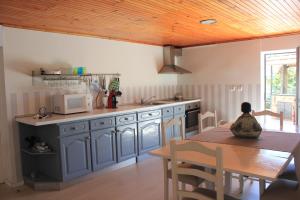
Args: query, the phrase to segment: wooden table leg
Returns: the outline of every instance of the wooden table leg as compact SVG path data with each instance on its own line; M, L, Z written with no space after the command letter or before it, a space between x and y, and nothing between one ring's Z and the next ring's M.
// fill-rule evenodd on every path
M225 183L224 190L225 194L230 194L231 190L232 182L232 174L229 172L225 172Z
M266 183L264 179L259 179L259 191L261 196L263 193L264 193L266 185Z
M169 184L168 184L169 182L167 174L168 168L168 159L163 159L163 165L164 181L164 200L169 200Z

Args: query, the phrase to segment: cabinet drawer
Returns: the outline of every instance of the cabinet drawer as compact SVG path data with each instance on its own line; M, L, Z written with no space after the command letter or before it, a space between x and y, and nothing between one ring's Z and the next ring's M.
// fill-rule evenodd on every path
M175 106L174 109L174 114L180 114L185 112L185 105L181 105L179 106Z
M163 117L166 117L173 116L174 111L173 107L166 107L168 108L164 108L163 107L162 112Z
M87 132L89 131L89 126L88 121L82 121L80 122L76 122L65 124L59 124L60 136L72 135L80 133Z
M138 119L139 121L143 121L153 119L160 118L161 116L161 110L154 110L150 111L142 112L138 113Z
M137 121L137 117L135 113L131 113L133 114L130 114L119 116L116 117L116 124L118 125L122 125L136 122Z
M91 130L95 130L107 128L114 127L115 125L115 118L113 117L108 117L104 118L101 118L93 120L90 121L91 125Z

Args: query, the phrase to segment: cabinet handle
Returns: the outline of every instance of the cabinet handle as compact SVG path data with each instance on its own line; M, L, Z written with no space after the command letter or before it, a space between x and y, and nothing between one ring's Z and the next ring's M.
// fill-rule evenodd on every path
M77 130L77 127L72 127L69 129L73 130Z
M100 122L100 125L104 125L105 123L104 122Z
M111 133L115 133L117 131L112 130Z
M123 119L128 120L128 118L126 117Z
M147 114L150 116L152 116L152 113Z
M121 131L117 129L116 131L117 133Z

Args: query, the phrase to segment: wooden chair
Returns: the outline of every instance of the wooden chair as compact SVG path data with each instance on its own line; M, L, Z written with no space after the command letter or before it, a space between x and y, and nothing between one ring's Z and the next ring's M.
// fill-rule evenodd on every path
M269 185L269 186L266 190L261 196L260 200L280 200L284 199L295 200L299 200L300 198L300 188L298 182L284 179L278 179ZM295 171L300 172L300 160L298 159L294 159L295 167ZM300 152L299 150L294 152L294 156L295 158L299 158L300 156ZM296 173L296 177L300 180L300 173Z
M282 200L286 199L291 200L299 200L300 198L300 193L298 185L298 182L280 179L276 181L272 183L271 183L264 193L261 195L260 200Z
M181 140L185 139L185 118L181 116L177 118L171 119L162 123L162 145L164 146L168 144L169 142L168 140L169 138L167 134L167 129L178 125L180 130L179 138L177 138Z
M182 199L186 200L189 199L195 199L199 200L201 199L210 200L214 199L221 200L235 200L235 198L225 195L224 196L223 175L223 160L222 151L220 147L218 147L214 150L206 147L199 143L195 142L190 142L183 144L176 144L176 140L171 140L171 150L170 148L171 156L172 169L173 185L173 200ZM178 163L182 161L178 155L179 152L184 152L197 153L204 154L215 159L216 165L216 173L209 173L204 171L191 168L186 168L181 166ZM213 182L215 186L215 190L210 190L203 188L196 188L195 190L191 191L184 189L179 189L178 182L178 177L181 175L192 175L208 181ZM202 167L202 163L196 163L191 161L194 165L196 164ZM190 162L185 159L184 162Z
M199 123L199 132L207 131L217 127L218 123L217 122L217 116L216 111L212 112L207 111L207 112L203 114L199 113L198 115ZM204 124L203 121L209 118L213 118L213 124L212 126L208 126L204 128Z
M252 113L253 116L264 116L266 115L274 117L279 118L280 122L280 130L284 129L283 128L283 120L284 120L283 116L283 112L277 113L267 110L256 112L253 110Z
M280 179L284 179L293 181L297 181L297 182L299 181L297 176L296 171L295 163L293 162L291 162L282 173L283 174L280 174L278 178Z
M267 110L262 110L264 111L255 112L253 109L252 114L254 116L264 116L266 115L274 117L279 118L280 124L280 130L284 129L283 128L283 112L277 113ZM241 175L239 175L240 191L241 194L243 191L244 184L244 180L245 176ZM289 174L286 176L290 176L291 172L292 171L289 171L284 174ZM251 180L251 182L256 179L249 177L246 178ZM289 170L291 169L289 168L288 168Z
M279 177L281 179L285 179L294 181L298 181L298 179L296 173L295 165L294 163L290 163L285 170ZM284 129L283 128L283 122L284 120L283 116L283 112L277 113L270 111L266 110L258 112L255 112L253 109L252 114L253 116L257 116L268 115L279 118L280 120L280 130Z
M176 139L181 140L185 139L185 119L184 117L181 117L177 118L171 119L162 123L162 142L163 146L167 145L169 142L170 137L167 134L167 130L168 128L172 128L175 126L179 126L180 128L180 133L178 138L174 137L170 139ZM203 179L199 179L198 177L189 175L181 175L178 180L182 183L182 187L185 188L185 184L189 184L190 185L194 188L198 187L203 181ZM164 191L168 194L165 194L165 199L168 199L169 179L172 179L172 171L171 169L167 169L167 173L165 178L164 179ZM204 170L204 168L200 168L197 166L192 165L184 163L181 163L181 166L183 166L187 168L196 168L200 170Z

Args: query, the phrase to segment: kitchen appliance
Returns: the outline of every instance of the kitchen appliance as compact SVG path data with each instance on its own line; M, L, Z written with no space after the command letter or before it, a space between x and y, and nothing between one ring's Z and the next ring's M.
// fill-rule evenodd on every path
M115 91L110 91L107 102L107 108L117 108L117 104L118 102L116 98L116 94Z
M53 112L59 114L68 114L84 112L92 111L92 95L90 94L59 94L53 96Z
M120 82L119 77L112 77L109 84L108 88L109 92L109 95L107 101L107 108L117 108L117 102L118 104L117 97L117 96L121 96L123 92L119 91L120 86Z
M185 69L180 67L175 64L175 56L181 56L182 54L182 49L180 48L176 48L173 46L164 46L163 48L163 52L164 64L160 71L158 72L161 74L182 74L191 73L191 72Z
M174 97L174 100L177 101L182 101L183 100L183 96L182 93L176 93Z
M192 103L186 104L186 108L185 115L186 115L185 122L185 128L186 134L193 132L198 132L199 123L198 120L198 115L200 112L200 102L194 102L196 103Z

